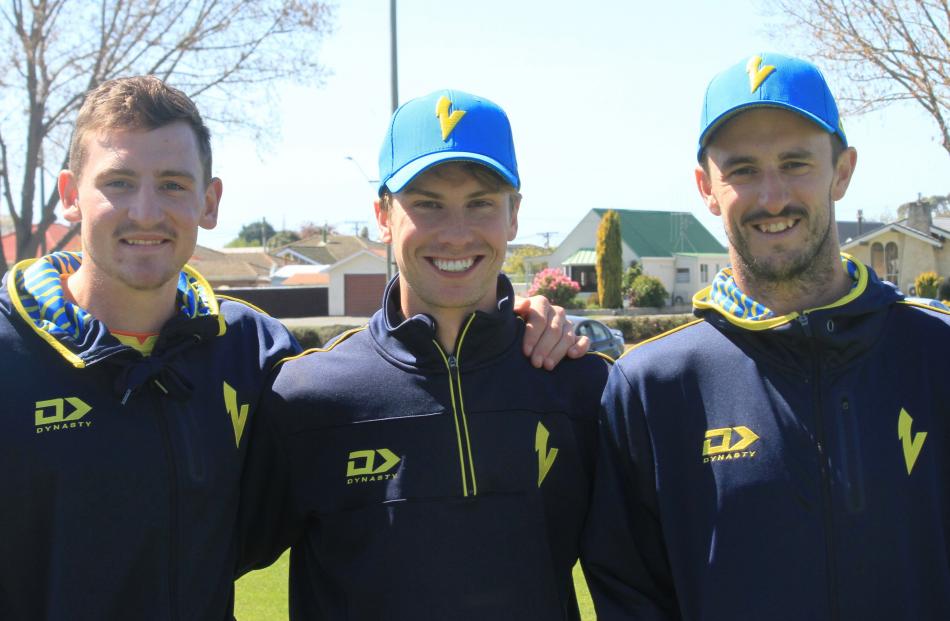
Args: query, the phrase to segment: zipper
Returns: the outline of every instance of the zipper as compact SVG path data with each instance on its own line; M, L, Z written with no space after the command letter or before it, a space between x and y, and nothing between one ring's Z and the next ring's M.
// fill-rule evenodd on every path
M819 349L814 338L807 314L804 313L797 318L808 339L812 358L812 395L816 426L816 445L821 481L822 507L826 552L826 570L828 574L828 583L830 618L834 620L839 619L837 600L837 579L835 555L831 478L823 412L821 405L821 361Z
M177 602L178 597L177 590L177 582L178 574L177 570L178 548L178 483L177 469L170 437L167 418L163 407L159 406L158 417L161 419L159 423L168 464L169 480L169 566L168 571L169 593L169 618L175 620L180 617Z
M452 410L455 426L460 468L462 491L463 497L473 496L477 495L477 484L472 454L471 443L462 392L459 361L462 343L467 332L475 317L474 312L469 318L459 335L455 349L455 354L447 355L437 340L433 339L433 343L445 362L448 373Z

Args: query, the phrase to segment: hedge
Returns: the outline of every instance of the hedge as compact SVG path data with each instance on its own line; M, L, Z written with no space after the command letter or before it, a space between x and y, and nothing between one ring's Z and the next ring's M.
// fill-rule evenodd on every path
M649 315L600 318L600 321L610 327L622 331L626 344L634 344L658 335L696 319L693 314L671 314L669 315Z
M318 348L323 346L329 340L345 331L359 326L347 325L327 325L329 326L311 327L294 327L288 328L304 349Z

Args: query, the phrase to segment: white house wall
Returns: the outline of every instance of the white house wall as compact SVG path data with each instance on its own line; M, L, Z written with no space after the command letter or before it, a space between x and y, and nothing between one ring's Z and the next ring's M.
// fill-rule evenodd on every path
M597 234L601 219L592 209L565 238L546 260L550 267L559 267L567 259L580 249L585 248L596 249ZM637 256L629 246L622 240L622 260L624 268L630 265L631 261L638 260Z
M330 276L328 296L328 311L330 316L343 316L345 308L344 290L345 292L344 279L345 274L385 274L385 259L365 252L343 261L339 264L327 270Z

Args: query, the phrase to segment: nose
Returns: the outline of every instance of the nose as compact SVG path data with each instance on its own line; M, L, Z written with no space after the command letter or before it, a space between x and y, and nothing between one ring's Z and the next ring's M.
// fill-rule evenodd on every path
M161 199L155 191L142 184L130 199L128 204L127 213L129 220L143 227L149 227L159 224L164 218L164 211L161 205Z
M761 180L759 190L758 203L759 207L771 213L779 213L785 208L789 201L789 191L787 181L779 170L769 169L762 172Z
M442 243L452 246L463 246L469 242L473 236L472 224L469 220L467 210L463 209L457 210L453 209L449 209L443 221L443 225L440 229L440 233L439 238Z

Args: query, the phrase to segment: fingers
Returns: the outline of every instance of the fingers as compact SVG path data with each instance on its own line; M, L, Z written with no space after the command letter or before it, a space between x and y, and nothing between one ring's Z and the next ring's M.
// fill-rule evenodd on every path
M574 359L584 356L590 348L591 342L587 336L583 336L576 339L575 343L570 347L568 348L567 357Z
M565 356L570 346L574 344L573 324L566 319L562 308L554 306L552 310L544 330L537 342L531 355L531 361L533 366L550 370Z

